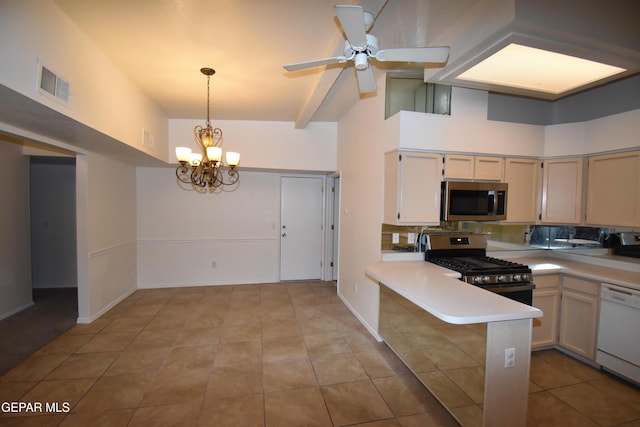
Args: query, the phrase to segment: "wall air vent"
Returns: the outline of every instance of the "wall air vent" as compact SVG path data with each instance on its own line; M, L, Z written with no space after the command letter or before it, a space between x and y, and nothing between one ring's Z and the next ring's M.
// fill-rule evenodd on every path
M155 141L153 135L145 129L143 127L142 132L142 145L148 148L154 148L155 144Z
M42 66L41 69L39 87L40 91L66 103L69 103L70 87L69 83L58 76L46 67Z

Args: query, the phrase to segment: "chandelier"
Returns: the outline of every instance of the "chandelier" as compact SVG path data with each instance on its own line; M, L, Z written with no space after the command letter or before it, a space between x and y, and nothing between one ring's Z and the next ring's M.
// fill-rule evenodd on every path
M211 191L224 188L221 186L230 186L237 183L239 179L239 174L236 168L239 162L240 154L236 152L226 152L226 166L222 160L222 129L211 127L210 118L210 78L216 71L211 68L201 68L201 73L207 76L207 118L205 126L195 126L194 131L195 140L200 148L200 153L194 152L188 147L176 147L176 155L179 165L176 170L176 175L179 181L186 184L190 184L196 189L205 191L208 187Z

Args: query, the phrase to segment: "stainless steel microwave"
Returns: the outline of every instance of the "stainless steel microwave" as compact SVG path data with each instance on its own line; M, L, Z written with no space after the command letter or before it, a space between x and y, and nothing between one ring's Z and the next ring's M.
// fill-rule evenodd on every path
M441 220L497 221L506 219L506 205L508 184L504 183L484 182L454 181L442 181L441 202Z

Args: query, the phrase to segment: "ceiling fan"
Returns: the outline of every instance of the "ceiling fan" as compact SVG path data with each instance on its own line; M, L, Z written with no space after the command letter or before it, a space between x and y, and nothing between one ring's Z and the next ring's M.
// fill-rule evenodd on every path
M358 5L335 5L336 14L346 36L344 55L321 59L289 64L282 66L288 71L297 71L310 68L339 63L354 62L360 93L376 92L377 88L374 74L370 64L370 60L382 62L407 62L430 63L443 63L447 61L449 54L449 47L419 47L386 49L380 50L377 37L367 33L373 24L375 16Z

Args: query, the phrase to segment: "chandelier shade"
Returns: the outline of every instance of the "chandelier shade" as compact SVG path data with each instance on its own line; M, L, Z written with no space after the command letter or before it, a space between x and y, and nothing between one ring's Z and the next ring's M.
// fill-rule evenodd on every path
M176 155L179 165L176 169L176 177L181 183L190 184L194 189L204 190L208 188L212 190L221 189L225 186L233 186L239 182L239 173L236 169L240 160L240 154L236 152L227 152L225 157L226 163L222 161L222 142L223 134L221 129L212 127L210 120L210 78L216 71L209 68L201 68L201 73L207 76L207 117L205 126L195 126L194 131L194 137L200 152L194 152L190 147L176 147Z

